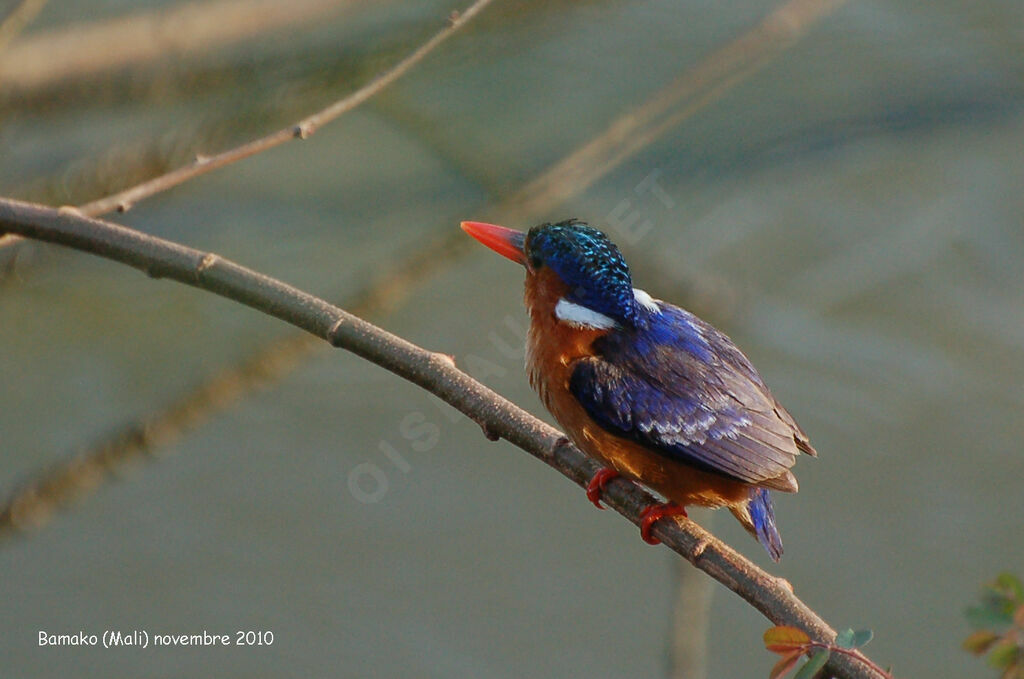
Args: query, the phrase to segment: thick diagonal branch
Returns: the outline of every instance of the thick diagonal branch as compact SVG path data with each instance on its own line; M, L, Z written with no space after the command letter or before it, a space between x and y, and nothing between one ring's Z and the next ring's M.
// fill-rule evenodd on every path
M425 350L307 293L211 253L202 252L108 222L85 217L73 209L57 209L0 198L0 229L82 250L135 267L154 277L166 277L226 297L278 318L352 352L432 392L480 424L490 434L504 438L553 467L582 487L588 482L600 465L566 442L559 432L459 370L446 355ZM660 522L654 530L662 542L743 598L776 624L798 626L819 642L832 643L836 632L794 594L787 583L765 572L691 521L678 522ZM657 500L639 485L619 479L611 484L602 499L630 521L639 526L641 511ZM833 655L829 667L834 676L854 679L879 679L883 676L860 656Z

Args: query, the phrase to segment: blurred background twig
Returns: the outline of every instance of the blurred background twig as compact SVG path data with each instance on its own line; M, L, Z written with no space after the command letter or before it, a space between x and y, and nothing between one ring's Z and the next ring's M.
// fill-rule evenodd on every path
M76 80L94 78L99 74L119 71L128 67L137 68L161 59L180 59L208 53L212 48L221 49L234 43L264 37L270 33L324 19L351 6L355 0L294 0L284 3L273 0L213 0L206 2L187 2L152 11L139 11L121 17L46 31L24 38L8 48L0 64L0 80L7 91L6 97L29 97L32 92L66 86ZM24 25L29 7L36 12L46 3L31 0L20 4L27 10L14 13ZM0 48L5 33L0 23Z
M36 16L42 9L48 0L14 0L5 8L0 9L0 53L4 52L10 43ZM2 73L3 60L0 60L0 73ZM0 75L0 83L3 83L3 79Z

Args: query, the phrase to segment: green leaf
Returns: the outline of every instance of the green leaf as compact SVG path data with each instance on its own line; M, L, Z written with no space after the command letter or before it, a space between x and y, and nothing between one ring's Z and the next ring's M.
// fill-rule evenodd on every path
M793 651L799 650L803 650L810 640L809 636L804 632L798 628L787 626L777 626L769 629L765 632L763 637L766 649L772 652L784 654L788 654Z
M971 606L966 611L966 618L973 628L1002 628L1011 623L1012 618L1009 612L1004 609L1001 601L995 601L990 599L984 602L983 606Z
M966 650L977 655L983 655L1001 636L990 630L978 630L967 637L962 643L962 647Z
M821 649L812 655L810 659L802 666L793 679L812 679L826 664L830 656L830 652L826 649Z
M873 638L873 632L871 629L864 628L854 631L854 639L853 648L861 648L869 643Z
M1004 572L997 577L994 584L1000 590L1016 604L1024 603L1024 585L1019 578L1009 572Z
M834 645L840 648L847 649L853 649L862 647L871 641L873 637L873 631L869 629L863 629L855 630L848 628L837 634Z
M791 671L802 655L802 651L797 650L787 655L784 655L773 667L769 675L769 679L778 679Z
M987 661L991 666L997 669L1008 669L1017 661L1020 650L1016 643L1008 640L1002 640L994 645Z
M847 628L847 629L840 631L837 635L834 642L835 646L845 649L851 649L855 647L854 640L856 632L851 628Z

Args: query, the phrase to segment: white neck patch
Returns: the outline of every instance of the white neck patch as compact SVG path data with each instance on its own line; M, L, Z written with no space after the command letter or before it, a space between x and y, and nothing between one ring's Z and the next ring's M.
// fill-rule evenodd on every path
M660 308L654 299L646 292L637 288L633 288L634 297L637 303L643 307L648 311L652 313L660 313Z
M557 303L554 310L555 316L562 322L574 327L589 329L604 330L615 328L619 325L614 319L588 308L561 298Z

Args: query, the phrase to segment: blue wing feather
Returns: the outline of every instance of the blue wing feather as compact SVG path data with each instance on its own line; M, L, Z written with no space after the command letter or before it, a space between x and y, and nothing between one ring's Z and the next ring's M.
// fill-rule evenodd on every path
M799 451L813 453L804 434L772 396L751 363L726 336L683 309L660 302L660 312L647 312L638 327L613 331L594 342L595 356L578 360L570 379L569 390L591 417L607 431L641 443L670 458L745 482L796 491L796 481L788 471Z

